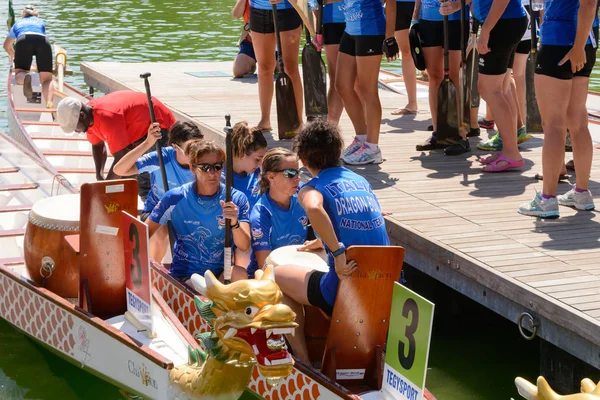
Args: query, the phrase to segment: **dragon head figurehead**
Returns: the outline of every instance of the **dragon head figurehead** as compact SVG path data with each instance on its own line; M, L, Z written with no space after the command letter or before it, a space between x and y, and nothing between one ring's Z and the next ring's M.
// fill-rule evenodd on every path
M524 398L530 400L600 400L600 385L595 385L591 380L586 378L581 381L581 393L572 394L563 396L556 393L550 386L544 377L539 376L535 385L520 377L516 377L515 381L519 394Z
M209 354L217 360L230 364L245 366L257 363L261 374L272 384L292 373L293 360L287 349L283 334L293 334L298 324L294 322L296 315L288 306L281 303L283 295L274 280L274 272L272 267L268 266L263 274L257 272L257 279L240 280L227 285L223 284L208 270L203 277L194 273L191 279L196 290L208 298L208 302L203 301L199 296L195 297L196 306L203 319L209 323L213 330L199 336Z

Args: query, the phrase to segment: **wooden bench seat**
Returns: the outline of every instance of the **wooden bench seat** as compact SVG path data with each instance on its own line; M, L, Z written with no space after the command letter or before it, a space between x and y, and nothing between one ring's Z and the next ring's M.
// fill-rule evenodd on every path
M19 205L1 206L0 209L0 213L18 212L23 211L30 211L32 206L31 204L27 204L23 205Z
M67 136L49 135L45 135L33 134L35 135L30 135L31 138L35 140L49 140L70 141L83 141L83 142L87 141L86 137L84 136Z
M10 184L0 185L0 192L14 191L19 190L29 190L36 189L40 186L37 184L31 183L27 183L25 184Z
M17 112L30 113L52 113L56 112L56 108L51 108L39 107L41 108L33 107L19 107L15 108L16 113Z
M13 237L24 236L25 232L24 228L20 229L0 230L0 238L6 238Z
M84 151L62 150L42 150L42 154L46 156L61 156L82 157L92 157L92 152L90 151Z
M19 168L17 167L2 167L4 168L0 168L0 174L7 173L14 173L19 171Z

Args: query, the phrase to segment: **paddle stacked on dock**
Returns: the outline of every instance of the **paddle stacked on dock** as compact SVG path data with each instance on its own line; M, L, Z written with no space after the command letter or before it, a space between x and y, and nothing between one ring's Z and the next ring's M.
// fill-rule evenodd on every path
M304 83L305 110L308 121L320 117L326 117L328 113L327 102L326 69L320 53L311 41L310 29L306 26L306 43L302 52L302 63ZM319 0L319 9L317 15L317 33L319 36L322 32L322 21L323 5Z
M469 98L468 88L466 80L467 70L467 62L465 41L466 37L465 27L466 19L466 0L461 0L460 21L461 26L460 29L460 37L461 63L459 73L459 99L458 103L459 125L464 125L468 131L468 125L470 122L470 116L466 109L470 103Z
M285 73L283 59L283 53L280 36L280 33L277 22L277 12L276 5L272 3L273 19L278 51L278 58L279 72L276 78L276 100L277 108L278 136L280 140L285 139L290 139L294 137L300 124L293 87L290 77Z
M456 88L449 75L449 50L448 27L448 17L444 16L443 24L444 36L444 77L438 91L437 127L436 132L436 136L438 140L445 139L454 138L458 136L458 115L456 101Z
M469 101L471 108L479 108L480 102L480 98L478 90L478 69L479 59L477 49L477 35L479 28L479 23L475 18L473 20L469 43L472 48L472 50L468 58L469 70L468 79Z
M226 137L226 166L225 201L226 203L231 201L231 191L233 184L233 163L232 136L233 130L231 124L231 118L228 113L225 117L226 123L224 130ZM231 283L231 278L233 265L232 260L232 238L231 219L225 219L225 232L224 255L224 282L227 284Z

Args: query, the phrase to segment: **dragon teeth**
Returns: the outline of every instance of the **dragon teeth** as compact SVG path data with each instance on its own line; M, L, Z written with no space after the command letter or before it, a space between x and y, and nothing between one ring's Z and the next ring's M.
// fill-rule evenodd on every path
M270 366L272 365L270 361L266 358L264 358L264 362L265 366Z
M259 353L259 350L255 344L252 347L255 354L256 355L260 354Z
M266 338L269 338L273 332L273 330L271 329L267 329L266 332Z
M233 328L230 328L227 332L223 338L224 339L228 339L235 336L237 333L237 329Z
M291 334L296 330L293 328L275 328L277 329L273 329L273 333L278 334Z
M251 334L254 334L255 333L257 329L255 328L251 328Z
M290 357L286 357L288 358L273 360L274 361L270 362L270 365L275 366L275 365L290 364L292 363L292 358ZM267 361L266 358L265 361Z

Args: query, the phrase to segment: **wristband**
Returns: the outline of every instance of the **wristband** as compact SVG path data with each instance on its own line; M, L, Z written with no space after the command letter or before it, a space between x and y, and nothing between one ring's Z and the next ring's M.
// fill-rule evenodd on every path
M240 227L240 222L238 221L240 220L236 221L236 224L231 226L232 231L234 229L236 229Z
M346 248L344 244L340 242L338 243L339 247L336 251L329 253L334 257L336 257L342 254L346 251Z

